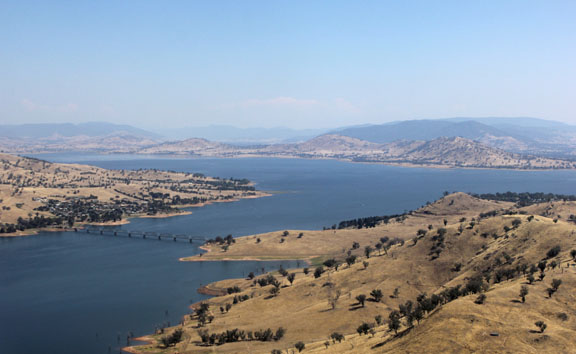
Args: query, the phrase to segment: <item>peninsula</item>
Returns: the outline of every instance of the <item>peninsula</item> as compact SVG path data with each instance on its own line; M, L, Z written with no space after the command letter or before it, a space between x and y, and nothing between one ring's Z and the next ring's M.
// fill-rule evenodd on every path
M250 181L243 179L223 179L215 177L209 177L199 173L185 173L152 169L148 170L111 170L85 165L53 163L33 158L0 153L0 235L25 235L41 229L59 229L76 227L85 224L100 224L125 223L127 217L144 216L159 216L180 215L187 212L180 210L187 207L200 206L208 203L232 201L244 198L255 198L265 196L263 192L257 191Z

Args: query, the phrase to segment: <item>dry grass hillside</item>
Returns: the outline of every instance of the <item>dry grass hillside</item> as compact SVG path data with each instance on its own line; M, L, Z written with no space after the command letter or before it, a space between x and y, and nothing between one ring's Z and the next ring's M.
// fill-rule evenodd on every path
M207 254L192 259L311 257L316 264L325 262L320 273L311 265L307 275L304 268L255 275L254 279L232 279L210 284L212 290L231 290L231 294L210 298L207 312L197 303L194 314L185 317L181 325L150 337L152 343L132 350L147 353L268 353L276 349L291 353L299 341L304 345L303 352L360 353L397 352L401 353L544 352L555 353L570 352L576 345L576 305L574 291L576 279L572 250L576 248L576 227L573 222L530 213L543 206L516 207L513 203L487 201L456 193L404 216L373 228L305 232L300 239L298 231L280 232L240 238L228 246L212 244ZM279 326L286 330L283 335L268 341L250 340L250 336L265 337L260 331L269 328L276 332ZM171 335L177 328L183 331L180 343L166 348L159 340ZM559 211L576 213L576 202L554 202L552 213ZM552 288L553 278L563 281L549 297L547 289ZM529 291L523 304L519 295L522 285ZM548 326L542 334L535 324L541 320ZM404 306L404 314L394 315L409 300L412 307ZM482 304L477 304L479 296L486 296ZM374 250L368 256L365 251L367 246Z
M164 213L179 213L178 208L189 206L198 206L204 203L233 200L239 198L250 198L265 195L256 191L247 180L232 180L207 177L200 174L183 173L155 170L108 170L96 167L81 165L52 163L41 160L0 153L0 234L15 234L38 228L72 226L77 223L117 222L128 216Z

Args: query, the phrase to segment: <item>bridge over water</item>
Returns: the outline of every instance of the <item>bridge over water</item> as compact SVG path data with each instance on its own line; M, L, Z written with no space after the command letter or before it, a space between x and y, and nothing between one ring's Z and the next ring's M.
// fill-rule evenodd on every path
M151 232L136 230L120 230L103 227L93 226L93 225L82 229L80 228L74 228L74 232L115 237L122 237L146 239L153 239L177 242L176 241L192 243L199 243L203 244L207 241L207 237L181 234Z

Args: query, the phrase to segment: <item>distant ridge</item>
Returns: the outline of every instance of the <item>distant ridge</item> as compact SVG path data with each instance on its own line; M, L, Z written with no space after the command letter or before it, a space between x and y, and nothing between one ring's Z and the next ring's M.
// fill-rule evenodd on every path
M14 138L45 138L57 136L67 137L80 136L86 136L91 137L111 135L130 134L148 138L156 139L161 137L160 135L146 130L127 125L121 125L103 122L88 122L86 123L73 124L71 123L58 123L52 124L48 123L36 124L6 125L0 125L0 136Z
M477 141L487 145L513 152L532 153L542 153L561 156L572 154L576 151L576 127L563 123L534 118L501 118L489 117L485 118L454 118L399 121L376 125L348 127L331 132L377 143L387 143L402 140L431 140L443 137L461 137Z

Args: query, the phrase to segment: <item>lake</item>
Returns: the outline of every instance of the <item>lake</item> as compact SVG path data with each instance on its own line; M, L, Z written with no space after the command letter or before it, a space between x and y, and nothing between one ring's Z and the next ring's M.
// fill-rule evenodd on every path
M153 332L155 327L178 322L190 303L207 298L195 291L202 285L220 279L245 276L249 271L295 266L297 262L211 262L189 263L178 262L177 258L198 253L197 244L59 232L19 238L0 238L0 353L118 353L130 333L137 336ZM284 229L317 229L348 219L365 216L401 213L439 198L444 191L484 192L525 191L576 194L576 171L528 171L407 168L326 160L253 158L239 159L205 159L159 158L155 156L56 154L35 155L48 161L85 163L107 168L153 168L202 173L212 176L246 178L255 182L258 189L272 192L272 196L229 203L218 203L199 208L192 208L193 214L162 219L132 219L130 224L113 227L119 230L133 230L212 237L230 234L237 236Z

